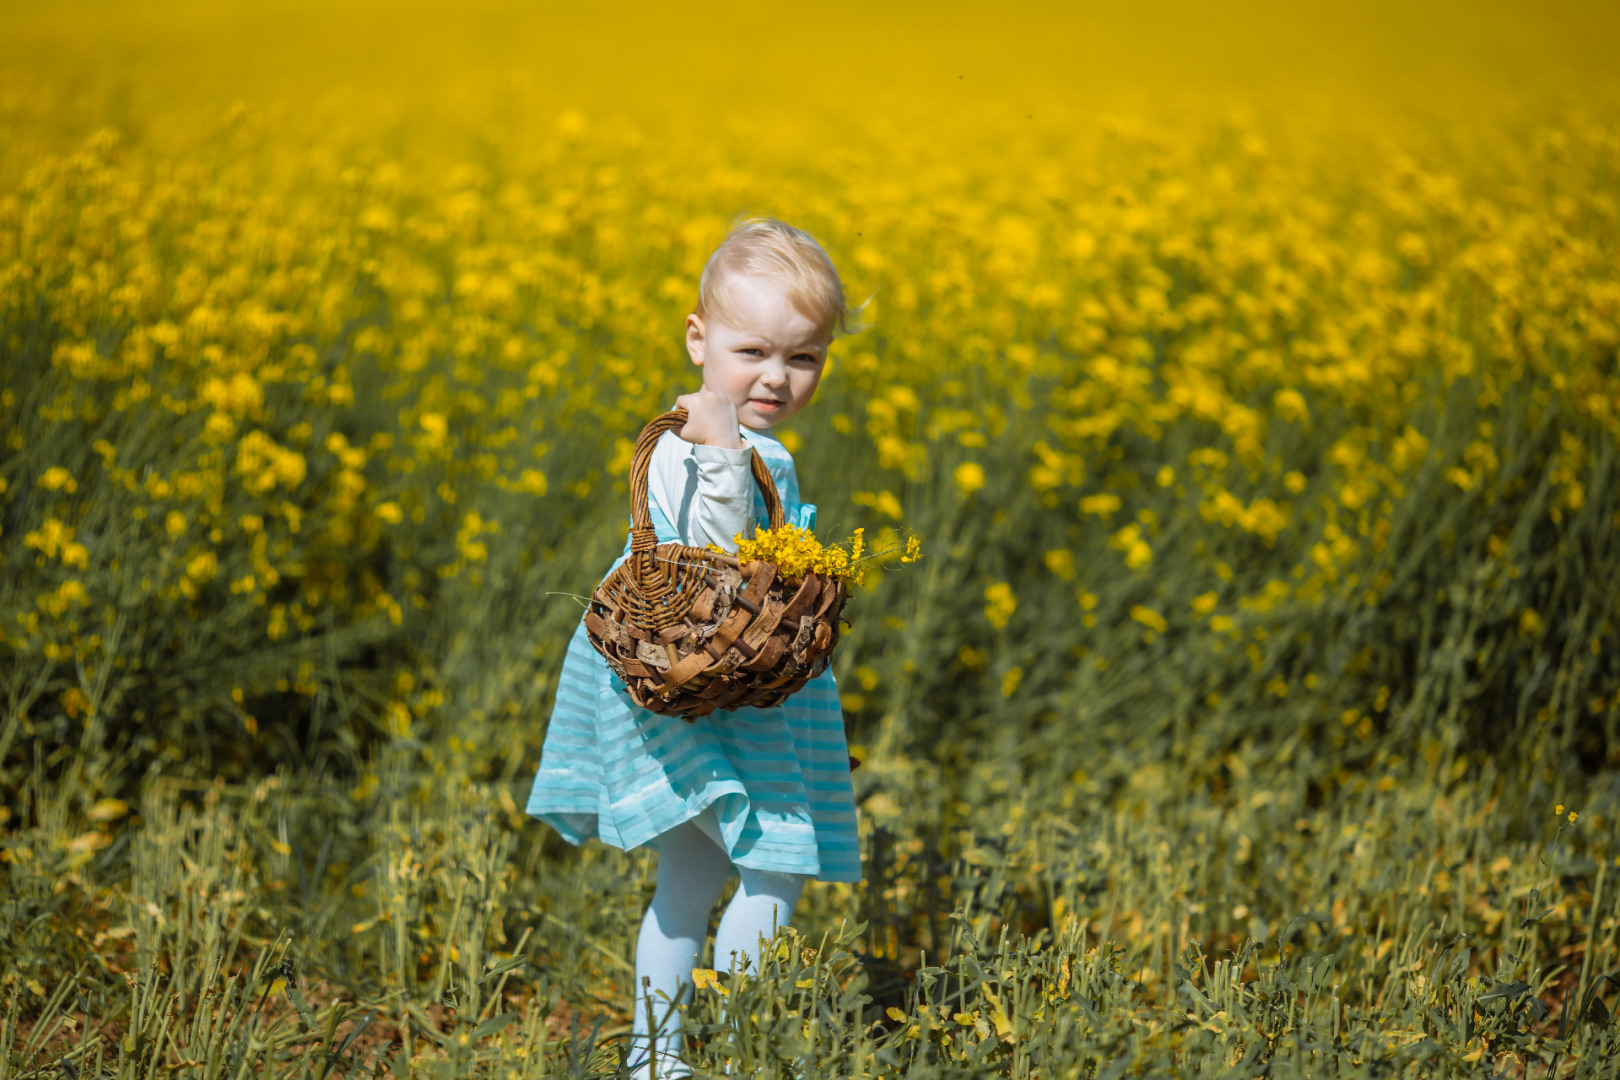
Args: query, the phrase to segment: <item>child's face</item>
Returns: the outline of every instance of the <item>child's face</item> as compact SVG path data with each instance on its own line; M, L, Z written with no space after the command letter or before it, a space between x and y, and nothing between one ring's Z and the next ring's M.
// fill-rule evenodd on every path
M704 388L725 395L735 403L741 424L754 430L765 430L799 412L812 399L822 373L832 328L817 324L794 307L779 284L770 278L749 275L734 277L727 282L735 323L724 322L714 313L706 320L694 314L687 317L686 344L693 363L702 367Z

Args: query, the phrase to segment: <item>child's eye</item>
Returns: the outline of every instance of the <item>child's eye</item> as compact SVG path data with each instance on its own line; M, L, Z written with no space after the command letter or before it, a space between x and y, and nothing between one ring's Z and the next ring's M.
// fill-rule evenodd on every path
M813 354L800 353L802 354L797 354L792 358L795 360L804 360L812 362L812 363L819 362L819 358Z

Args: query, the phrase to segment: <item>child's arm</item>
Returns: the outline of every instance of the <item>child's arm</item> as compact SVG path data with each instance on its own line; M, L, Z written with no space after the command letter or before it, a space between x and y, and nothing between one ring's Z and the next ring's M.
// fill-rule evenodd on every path
M679 437L667 432L656 445L649 470L649 499L657 519L660 512L682 543L699 548L711 543L727 551L735 550L735 534L752 532L755 484L751 470L752 452L741 437L734 404L719 394L707 391L680 397L676 406L688 409L689 418Z
M676 399L676 408L688 411L688 420L679 433L681 438L691 443L741 450L745 445L739 433L740 427L736 405L729 397L714 391L706 389L683 395Z

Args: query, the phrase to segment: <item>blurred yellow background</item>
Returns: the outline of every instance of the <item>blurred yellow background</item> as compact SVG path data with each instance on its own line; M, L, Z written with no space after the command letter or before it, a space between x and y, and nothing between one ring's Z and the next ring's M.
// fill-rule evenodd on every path
M667 126L696 124L788 149L806 122L832 144L846 131L914 131L920 125L947 147L1037 132L1055 134L1113 113L1146 113L1163 123L1241 107L1263 113L1326 115L1350 125L1415 116L1511 116L1558 101L1597 109L1614 103L1620 7L1605 3L1462 2L1065 4L839 3L796 6L738 3L456 4L345 2L198 3L175 0L120 5L70 0L50 5L8 4L0 16L0 116L12 132L5 158L107 122L162 139L241 99L281 128L379 135L457 132L495 122L511 132L569 109L593 118L634 121L651 137Z

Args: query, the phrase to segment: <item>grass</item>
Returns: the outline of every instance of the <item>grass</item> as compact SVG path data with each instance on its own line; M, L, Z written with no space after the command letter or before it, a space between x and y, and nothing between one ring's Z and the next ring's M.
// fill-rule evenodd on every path
M1282 1068L1338 1075L1475 1075L1495 1071L1606 1075L1615 1037L1605 1018L1616 966L1615 875L1583 853L1582 822L1503 809L1491 793L1496 777L1442 787L1415 776L1394 791L1316 806L1251 774L1212 799L1207 790L1170 800L1140 795L1087 814L1040 814L1012 826L984 808L953 836L881 821L887 800L941 798L919 772L873 763L863 777L870 882L858 892L822 887L771 949L763 973L701 991L691 1010L692 1054L700 1068L762 1076L849 1075L1257 1074ZM624 1045L633 930L650 892L649 859L601 849L548 853L548 837L503 809L500 793L452 772L435 800L379 799L349 842L332 830L334 795L269 778L252 788L153 780L111 844L89 855L61 825L63 788L24 806L43 825L12 836L8 901L7 1076L46 1075L65 1061L89 1075L325 1075L386 1070L398 1075L611 1075Z

